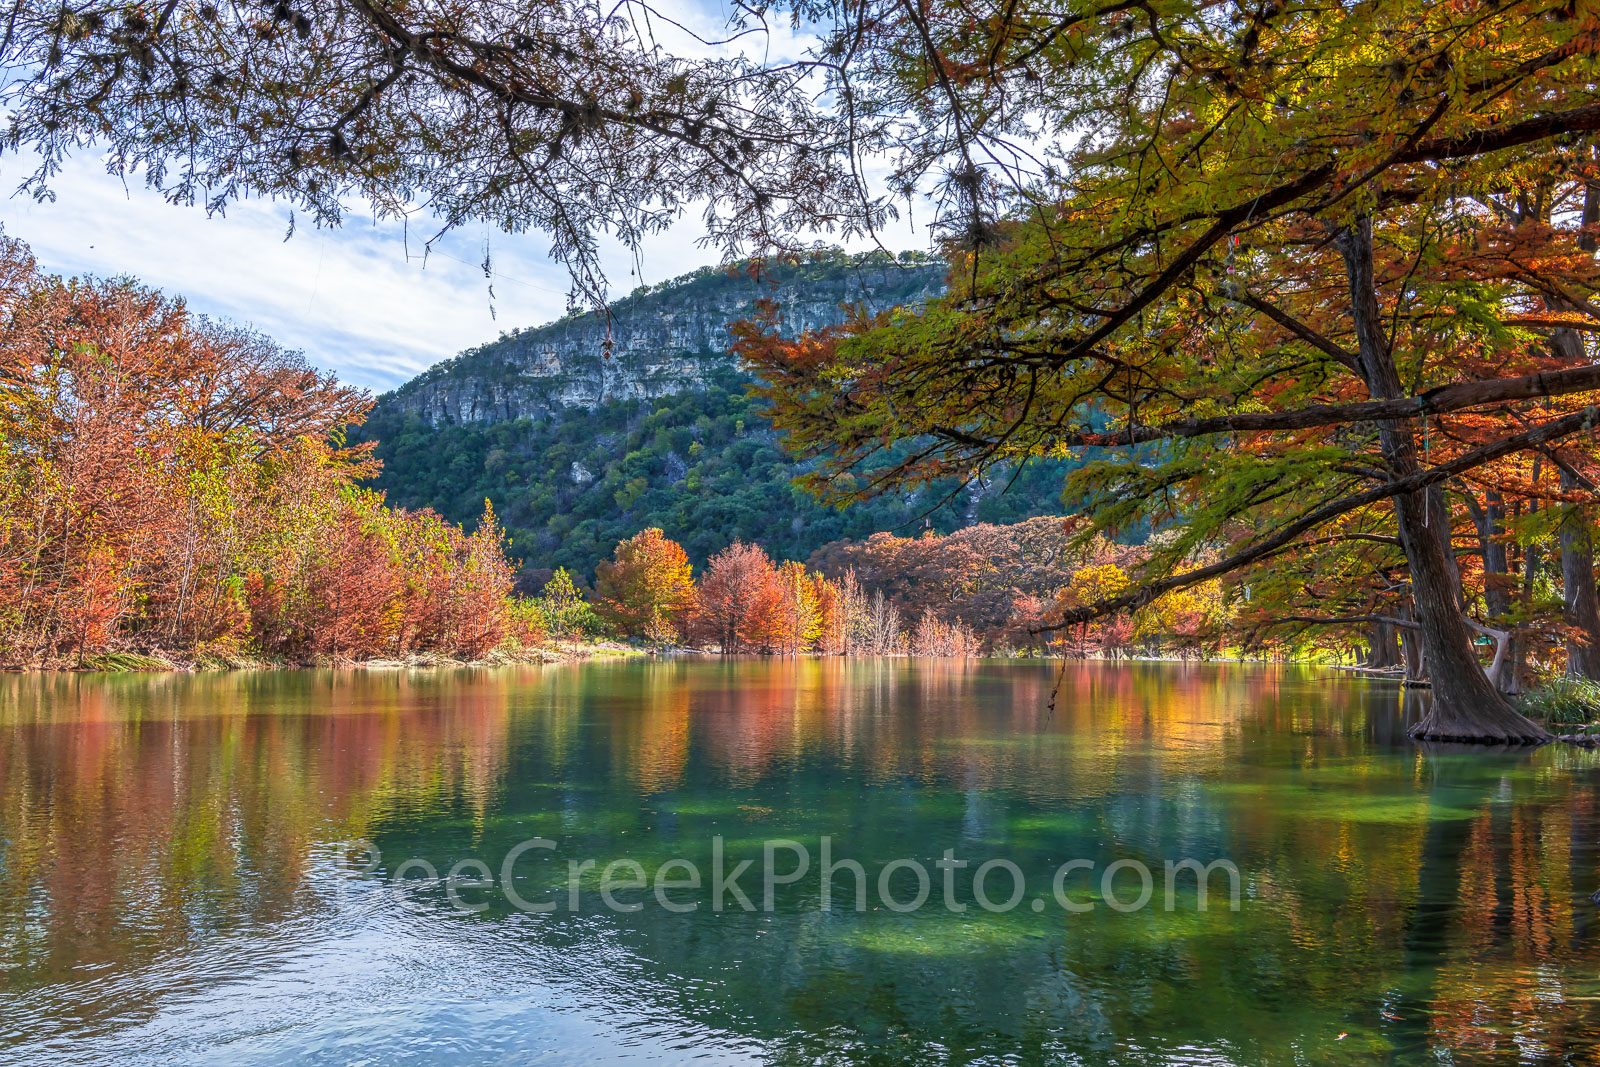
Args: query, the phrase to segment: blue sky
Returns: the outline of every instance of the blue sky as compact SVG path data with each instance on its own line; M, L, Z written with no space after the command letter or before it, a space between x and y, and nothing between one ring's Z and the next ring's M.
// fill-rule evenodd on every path
M436 230L425 216L412 221L409 239L401 223L375 223L354 204L342 228L320 231L304 225L287 241L289 206L265 200L230 205L226 216L209 217L202 208L170 205L135 176L126 183L106 172L99 152L81 152L51 184L56 201L38 204L25 194L0 200L0 220L9 235L29 242L44 269L60 274L128 275L186 299L200 313L252 325L354 384L380 392L399 384L428 366L513 328L542 324L565 314L569 282L565 269L547 256L548 240L541 234L508 235L479 227L455 231L437 244L425 264L420 255L423 240ZM606 266L615 297L717 261L718 254L695 244L703 232L695 211L678 225L651 240L643 253L642 276L632 276L632 261L620 246L613 249ZM725 18L718 0L669 0L667 8L708 37L715 37ZM0 155L0 191L14 191L33 169L33 159ZM903 222L884 241L893 248L926 247L926 237ZM797 55L800 46L784 26L768 42L774 55ZM494 268L494 317L482 264L487 239ZM670 43L686 54L718 51L685 39ZM752 48L758 40L748 36L740 44Z
M565 268L547 257L548 242L542 235L460 230L447 236L423 264L420 239L434 232L426 216L412 221L409 238L400 223L376 223L356 210L339 229L321 231L303 225L285 242L290 210L284 204L249 200L230 206L226 216L207 216L203 208L168 205L156 191L106 174L97 154L85 153L51 183L57 200L39 204L22 194L0 202L0 219L9 235L29 242L44 269L59 274L132 275L167 292L184 296L197 312L253 325L355 384L378 391L393 387L431 364L515 327L539 324L564 315L569 284ZM642 282L654 283L716 260L716 253L695 246L699 219L692 216L645 248L643 279L630 276L630 259L619 246L607 265L615 296ZM25 176L24 159L0 157L0 188L13 191ZM495 267L493 310L481 264L487 237Z

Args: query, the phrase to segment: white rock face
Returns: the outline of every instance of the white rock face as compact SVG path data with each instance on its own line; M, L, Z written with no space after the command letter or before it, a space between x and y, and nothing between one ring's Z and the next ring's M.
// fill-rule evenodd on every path
M784 278L794 271L780 272L777 282L705 271L663 288L632 296L614 305L610 322L594 314L575 316L532 330L520 331L438 365L378 402L385 408L412 412L431 425L483 424L544 415L566 407L591 408L616 399L651 398L704 388L715 374L737 370L728 324L755 315L757 299L775 300L782 315L780 331L785 337L845 321L844 305L864 305L869 312L927 299L942 291L943 264L883 264L865 268L830 264L826 269L813 265L806 278Z

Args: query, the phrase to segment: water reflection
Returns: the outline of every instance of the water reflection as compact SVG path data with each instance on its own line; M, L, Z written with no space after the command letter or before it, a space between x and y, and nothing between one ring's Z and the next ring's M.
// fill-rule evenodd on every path
M1068 664L1053 713L1054 664L676 660L495 671L0 678L0 1044L29 1060L300 1059L455 1062L544 1050L554 1058L807 1062L1220 1062L1547 1058L1596 1048L1597 797L1594 756L1565 747L1506 754L1422 752L1404 739L1418 695L1322 672L1243 666ZM760 858L763 838L794 838L813 850L822 836L874 876L892 858L1009 858L1026 874L1030 903L1065 859L1232 860L1243 874L1243 906L1198 912L1186 887L1176 910L985 913L962 883L964 911L854 912L847 876L824 911L815 877L785 888L773 913L712 912L708 888L675 893L699 911L605 911L591 870L567 909L568 860L634 858L648 871L677 856L709 868L712 838L723 838L730 862ZM459 915L437 885L391 883L403 861L499 863L517 843L538 835L557 844L516 867L523 896L563 902L555 914L523 915L496 889L473 894L488 910ZM360 839L382 851L377 866L361 874ZM1098 884L1081 879L1073 899L1096 902Z

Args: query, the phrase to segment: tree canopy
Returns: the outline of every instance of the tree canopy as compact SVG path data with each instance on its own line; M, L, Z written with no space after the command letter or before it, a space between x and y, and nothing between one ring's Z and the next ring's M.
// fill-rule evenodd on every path
M305 13L288 4L226 9L176 0L156 7L14 5L4 50L27 74L10 84L11 144L45 151L44 179L62 151L93 137L179 199L270 192L336 220L341 196L360 195L395 213L423 200L448 224L471 218L550 230L586 292L599 292L592 234L609 228L630 242L702 199L713 242L781 254L817 228L871 234L891 205L863 179L863 159L887 162L892 194L934 193L953 288L942 301L787 343L752 324L741 351L763 373L776 427L819 466L809 484L839 501L1099 444L1112 451L1070 476L1102 531L1139 522L1178 530L1126 590L1067 609L1060 626L1148 604L1159 594L1266 562L1303 568L1309 583L1340 563L1320 550L1355 543L1398 550L1385 595L1404 606L1435 692L1426 738L1529 741L1545 735L1506 706L1471 645L1483 611L1466 596L1454 525L1471 514L1488 566L1506 538L1490 514L1510 482L1560 502L1563 516L1592 498L1596 371L1585 340L1600 327L1593 245L1600 208L1592 133L1600 127L1596 11L1568 0L1469 0L1373 4L1123 0L1026 8L1010 3L806 0L741 6L736 29L786 17L815 42L801 59L677 57L654 45L647 7L531 6L482 0L342 0ZM1522 477L1534 455L1550 466Z
M1001 17L927 54L952 131L974 115L970 145L984 144L985 116L1041 85L1062 103L1058 117L1089 133L1010 191L990 224L977 182L952 294L921 316L892 316L790 345L748 330L743 352L765 372L777 424L824 464L812 483L835 497L863 493L860 470L907 438L926 444L877 470L867 490L1095 444L1117 451L1071 475L1102 530L1140 520L1182 529L1132 588L1065 611L1061 625L1147 604L1158 594L1312 547L1334 523L1379 506L1401 552L1436 700L1420 732L1433 738L1537 739L1539 731L1504 708L1472 651L1444 486L1523 453L1560 446L1574 466L1591 446L1597 371L1577 336L1593 329L1595 162L1586 134L1600 121L1593 79L1593 16L1546 4L1268 5L1142 4L1068 15L1048 30ZM1197 549L1222 540L1230 551L1207 566L1186 566Z
M676 57L659 47L654 31L672 27L644 5L531 4L508 0L333 0L321 3L97 2L63 4L16 0L8 12L0 53L19 76L0 92L11 111L8 145L37 151L42 161L30 184L42 196L65 155L91 141L108 151L113 170L139 171L170 199L218 210L245 194L281 198L319 224L339 222L353 197L394 218L422 209L446 227L479 220L515 233L533 227L553 236L553 253L568 263L581 294L596 301L605 293L596 239L608 232L630 246L671 223L685 206L700 205L713 244L768 252L791 245L795 231L821 224L843 235L862 234L889 209L865 196L847 165L847 130L803 88L807 70L745 59Z

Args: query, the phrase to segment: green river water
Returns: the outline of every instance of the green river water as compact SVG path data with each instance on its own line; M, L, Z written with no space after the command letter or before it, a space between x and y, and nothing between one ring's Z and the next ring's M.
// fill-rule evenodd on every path
M633 661L492 670L0 677L0 1064L554 1063L997 1064L1596 1062L1600 1057L1600 782L1596 756L1564 745L1513 753L1423 751L1404 736L1425 697L1322 669L1252 665L854 661ZM1203 908L1193 867L1213 863ZM733 892L710 885L749 860Z

